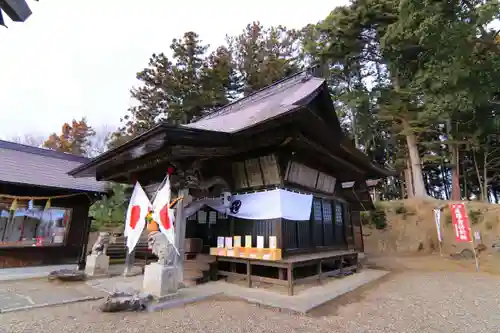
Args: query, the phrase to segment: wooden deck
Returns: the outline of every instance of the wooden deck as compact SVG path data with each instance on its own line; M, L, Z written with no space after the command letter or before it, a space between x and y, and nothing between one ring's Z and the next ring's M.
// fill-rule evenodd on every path
M288 294L293 295L294 286L312 281L318 281L320 284L324 278L335 276L342 276L346 272L355 272L359 269L358 260L358 252L353 250L346 250L342 251L333 251L299 255L295 255L278 261L274 261L246 258L240 258L217 256L217 262L230 262L231 271L219 270L217 274L227 277L242 278L247 280L248 287L252 287L252 282L262 282L280 285L288 287ZM252 266L263 266L277 268L279 276L277 279L273 278L258 276L252 273ZM294 270L298 267L312 266L316 267L316 274L309 276L296 279ZM246 264L246 274L236 273L235 264ZM335 268L325 271L323 270L325 263Z

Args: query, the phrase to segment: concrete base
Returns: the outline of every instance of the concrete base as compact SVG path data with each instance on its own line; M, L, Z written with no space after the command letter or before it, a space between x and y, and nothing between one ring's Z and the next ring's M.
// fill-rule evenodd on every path
M90 277L107 275L109 270L109 256L102 254L96 255L92 255L87 256L86 261L85 274Z
M176 293L179 289L177 275L177 268L174 266L166 266L156 263L151 263L145 267L143 282L143 292L149 294L158 299L160 299Z

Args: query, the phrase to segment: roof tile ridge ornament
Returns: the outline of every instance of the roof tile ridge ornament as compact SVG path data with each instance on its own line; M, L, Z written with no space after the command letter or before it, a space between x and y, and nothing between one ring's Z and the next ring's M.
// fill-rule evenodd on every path
M196 120L193 123L198 121L212 119L232 112L236 108L241 108L242 105L256 102L265 98L292 87L300 83L306 82L315 76L311 72L311 68L298 72L288 77L284 78L253 93L245 97L243 97L218 109L207 115Z

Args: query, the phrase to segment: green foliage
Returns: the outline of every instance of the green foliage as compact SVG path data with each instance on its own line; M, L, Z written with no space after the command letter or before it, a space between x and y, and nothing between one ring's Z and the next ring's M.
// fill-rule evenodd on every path
M318 64L324 74L343 129L352 138L355 145L369 156L374 163L403 171L411 166L413 172L409 174L412 184L407 184L403 175L386 180L381 185L382 199L402 199L406 188L418 196L429 194L440 199L449 199L453 188L461 188L461 199L500 197L500 106L500 39L491 24L500 17L499 3L495 0L467 1L398 0L354 0L347 5L334 8L321 22L307 25L300 32L280 26L266 28L256 21L247 25L238 35L228 37L225 45L209 49L196 32L188 32L171 42L169 57L164 53L152 54L148 66L136 74L140 84L130 91L136 103L122 119L122 127L116 132L110 145L116 146L145 131L161 121L176 124L191 122L224 104L274 82L307 65ZM406 211L405 216L414 212Z
M89 216L93 219L91 227L92 232L106 228L124 226L127 206L130 197L127 192L128 186L119 184L110 185L110 191L109 195L103 197L92 205L89 210Z
M406 215L407 211L406 207L402 204L398 206L395 211L397 213L395 214Z
M387 227L387 223L386 212L383 206L377 205L376 204L376 209L370 213L372 222L376 229L380 229L378 230L384 229Z
M470 221L472 225L477 224L480 222L481 222L482 214L483 213L479 210L469 210L468 214Z
M223 45L208 54L208 45L203 43L196 32L187 32L180 38L173 40L170 46L171 59L165 53L153 54L149 61L148 67L136 74L141 84L131 90L132 98L137 101L137 105L129 109L127 113L121 120L123 125L113 136L109 146L115 147L140 134L162 121L174 124L186 124L231 101L240 96L262 88L294 72L299 68L298 63L300 44L298 40L298 33L281 26L268 28L263 27L260 23L254 22L246 27L240 35L227 38L227 45Z
M369 225L371 224L371 220L370 213L368 212L362 211L361 213L360 211L361 224L364 225Z
M443 212L443 218L446 225L451 225L453 222L449 209L445 209Z

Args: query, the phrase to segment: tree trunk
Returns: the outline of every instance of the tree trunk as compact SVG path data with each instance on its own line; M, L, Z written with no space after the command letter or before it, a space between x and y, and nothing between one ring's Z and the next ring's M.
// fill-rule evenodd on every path
M484 191L483 186L483 182L481 178L481 175L477 161L476 154L477 153L473 152L473 157L474 165L477 177L479 188L480 186L480 193L481 201Z
M407 121L403 121L403 124L408 148L409 156L409 160L411 165L412 177L414 192L415 197L421 197L419 198L427 197L427 194L423 177L421 161L419 154L417 142L415 134L411 130L409 125Z
M483 186L482 199L483 201L488 203L489 201L488 184L488 180L487 176L488 172L488 163L487 159L488 155L485 151L483 165Z
M458 144L454 144L448 143L449 150L451 154L451 186L452 188L451 199L458 202L461 198L460 187L459 162L459 148ZM447 119L447 127L446 125L447 133L447 139L450 141L454 139L451 133L452 128L452 124L451 119Z
M451 171L452 185L452 192L451 199L455 201L457 201L461 200L460 181L460 177L459 156L459 152L458 145L453 145L453 147L451 147L452 157L452 167Z
M450 200L450 189L448 185L449 185L447 178L446 171L446 167L445 169L444 163L441 163L440 169L441 175L443 182L444 189L445 195L445 200Z
M411 167L409 159L407 159L407 167L404 171L405 180L406 186L406 196L407 198L411 198L414 197L414 190L412 178L412 174Z

